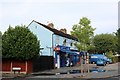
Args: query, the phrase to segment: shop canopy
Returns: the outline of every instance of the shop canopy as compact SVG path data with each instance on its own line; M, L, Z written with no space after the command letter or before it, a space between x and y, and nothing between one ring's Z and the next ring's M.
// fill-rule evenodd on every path
M70 47L66 46L63 46L59 45L55 47L59 48L59 51L69 53L67 54L79 55L81 54L78 52L72 51L71 52Z

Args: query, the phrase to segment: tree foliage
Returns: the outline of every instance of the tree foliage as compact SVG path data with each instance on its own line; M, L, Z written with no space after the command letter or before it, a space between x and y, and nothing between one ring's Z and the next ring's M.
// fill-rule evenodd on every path
M0 30L0 58L2 54L2 32Z
M39 41L38 41L36 36L25 26L21 25L22 26L15 26L15 28L12 28L10 25L7 31L3 34L2 39L2 54L3 58L17 59L20 60L27 60L35 58L37 56L38 56L40 48L40 46Z
M113 53L114 52L110 51L106 53L106 56L111 59L114 57Z
M116 51L117 37L113 34L98 34L100 35L96 35L93 40L94 45L97 52L99 53L103 53L111 51Z
M117 31L117 34L116 35L118 40L117 41L118 45L117 43L117 51L120 55L120 27Z
M76 47L80 50L83 51L87 50L87 47L90 46L92 37L93 37L95 28L92 28L90 25L91 22L88 18L84 17L81 19L80 19L79 23L74 25L72 29L71 34L77 38L79 42L80 43L75 43Z

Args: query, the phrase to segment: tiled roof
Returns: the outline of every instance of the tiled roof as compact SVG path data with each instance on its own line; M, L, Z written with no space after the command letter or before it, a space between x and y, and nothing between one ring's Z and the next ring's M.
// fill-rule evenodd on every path
M38 24L43 26L45 28L53 32L54 34L64 37L78 41L78 39L69 34L64 33L54 28L49 27L46 25L41 23L34 20L32 21L37 23L38 23Z

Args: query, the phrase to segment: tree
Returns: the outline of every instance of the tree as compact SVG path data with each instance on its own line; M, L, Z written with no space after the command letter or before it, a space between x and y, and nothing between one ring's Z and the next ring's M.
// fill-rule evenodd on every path
M110 51L106 53L106 56L111 59L114 57L113 53L114 52Z
M103 53L111 51L113 52L116 51L117 37L113 34L98 34L100 35L96 35L93 40L94 45L97 52L99 53Z
M78 39L78 43L75 43L76 47L81 51L85 51L88 50L88 46L92 45L91 44L91 43L94 33L95 28L92 28L90 25L91 22L88 18L84 17L81 19L80 19L79 23L74 25L72 29L71 34L77 38Z
M0 30L0 59L2 56L2 32Z
M95 47L92 42L90 46L88 46L88 53L92 54L95 53Z
M10 25L7 31L3 34L2 39L2 54L3 58L15 59L20 60L27 60L32 59L39 55L40 47L39 41L38 41L36 36L24 25L24 26L22 25L20 26L15 26L15 28L12 28Z
M120 55L120 27L117 31L116 35L118 40L117 41L117 51Z

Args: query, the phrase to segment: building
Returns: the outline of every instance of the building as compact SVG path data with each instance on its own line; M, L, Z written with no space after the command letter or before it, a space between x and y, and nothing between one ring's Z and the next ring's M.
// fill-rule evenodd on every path
M40 49L41 47L40 54L42 56L53 56L54 58L55 67L59 68L62 67L67 66L69 63L69 66L71 62L73 64L77 64L78 61L79 63L79 52L78 52L76 47L75 47L74 43L78 41L77 38L74 37L68 34L66 34L66 29L64 29L58 30L54 28L54 24L52 23L47 24L49 25L45 25L41 23L34 20L28 25L28 27L37 37L39 41L40 39Z

